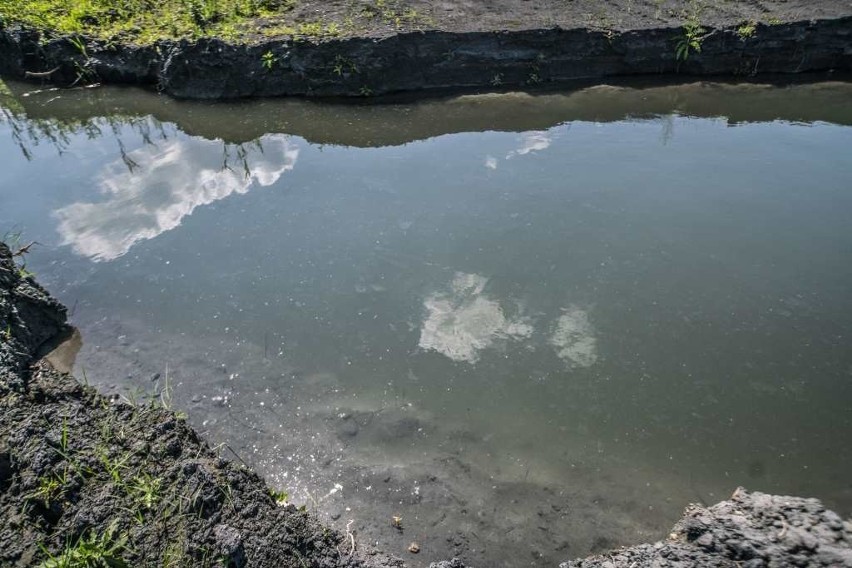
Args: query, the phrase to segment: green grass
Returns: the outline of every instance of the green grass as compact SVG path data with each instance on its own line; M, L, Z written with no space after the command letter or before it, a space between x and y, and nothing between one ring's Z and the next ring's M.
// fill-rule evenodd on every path
M289 36L297 38L320 39L351 35L377 23L398 29L417 28L432 21L406 5L404 0L369 0L365 3L352 2L343 21L326 21L324 17L303 19L293 11L300 0L0 0L0 20L6 24L20 24L43 31L47 37L84 36L116 43L131 43L146 45L165 39L197 39L205 37L216 37L229 41L250 43L274 37ZM81 42L79 49L86 60L85 46ZM263 61L268 71L272 61Z
M399 29L406 25L415 25L422 19L421 15L415 10L409 7L405 7L400 0L373 0L372 3L366 5L364 11L366 15L380 20L387 25L392 25L396 28Z
M127 547L127 535L117 535L114 525L99 535L92 531L73 544L68 543L59 555L48 555L49 559L40 564L38 568L124 568L130 566L122 556Z
M741 24L737 29L737 33L740 38L744 41L754 36L756 31L756 23L752 21Z
M61 501L63 497L67 483L67 471L60 475L54 474L43 477L39 479L39 487L27 497L43 502L47 507L53 503Z
M700 53L702 48L702 43L705 37L706 30L701 26L696 13L683 24L681 36L677 37L677 42L675 54L678 61L686 61L691 53Z
M297 0L0 0L0 19L8 23L22 24L57 35L80 34L98 38L147 44L162 39L213 37L236 39L252 33L258 18L277 18L292 9Z
M141 508L146 510L150 510L154 509L161 499L161 494L162 479L155 477L143 472L132 479L126 488L127 492L133 499L136 505Z
M287 503L289 499L289 495L287 491L270 488L269 491L270 495L275 502L279 504Z

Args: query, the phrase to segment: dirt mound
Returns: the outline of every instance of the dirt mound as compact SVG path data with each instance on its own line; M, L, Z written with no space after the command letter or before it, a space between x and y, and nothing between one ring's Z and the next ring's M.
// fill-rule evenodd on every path
M852 567L852 523L843 521L836 513L827 509L816 499L772 495L756 492L750 493L741 488L728 500L707 508L694 505L687 508L683 517L675 526L666 541L626 548L600 555L561 564L559 568L582 568L601 567L612 568L653 566L658 567L789 567L793 566L824 567Z

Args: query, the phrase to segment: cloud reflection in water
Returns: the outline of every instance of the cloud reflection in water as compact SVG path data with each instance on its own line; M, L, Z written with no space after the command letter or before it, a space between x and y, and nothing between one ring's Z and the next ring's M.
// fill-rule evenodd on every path
M275 183L283 173L293 169L300 150L284 134L265 135L253 144L238 146L226 146L225 161L221 142L195 138L174 139L136 149L127 155L138 168L127 168L127 161L118 160L104 167L98 177L97 185L104 199L97 202L77 202L54 211L62 244L71 246L74 252L97 261L111 260L122 256L137 242L153 238L180 225L182 219L198 207L215 202L235 193L244 194L254 185L269 186ZM231 161L227 160L228 151L232 151Z
M511 151L506 155L506 159L510 159L515 156L521 156L548 149L551 145L553 141L551 133L547 131L529 131L521 134L520 137L521 145L516 149Z
M532 336L533 328L521 319L508 319L499 302L483 291L488 281L484 276L458 272L455 276L448 292L441 291L431 295L423 302L428 314L420 331L419 346L425 350L434 350L456 361L474 363L478 361L480 351L490 346L498 339L524 339Z

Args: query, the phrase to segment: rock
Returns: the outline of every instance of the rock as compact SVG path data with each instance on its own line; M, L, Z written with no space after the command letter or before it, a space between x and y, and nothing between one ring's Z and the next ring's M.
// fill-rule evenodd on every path
M620 568L653 566L680 567L767 566L852 567L852 527L833 512L828 510L817 500L748 492L740 487L729 500L707 508L695 505L687 507L683 517L674 527L667 541L619 549L616 553L607 553L560 564L560 568Z
M213 530L217 552L224 558L224 565L235 568L242 568L247 562L242 540L239 532L226 524L219 524Z
M429 568L466 568L463 562L459 558L455 557L451 561L446 561L436 562L430 563Z

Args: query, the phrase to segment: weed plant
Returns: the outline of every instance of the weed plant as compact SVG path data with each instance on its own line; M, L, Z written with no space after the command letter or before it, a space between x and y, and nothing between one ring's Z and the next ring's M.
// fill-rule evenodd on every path
M684 23L682 30L682 34L678 39L676 47L676 59L679 61L686 61L691 53L700 53L705 32L697 19L691 19Z
M74 543L67 543L59 555L52 555L44 549L49 559L39 565L39 568L125 568L129 566L122 556L127 547L127 536L123 534L118 535L114 524L105 532L98 534L92 531Z

